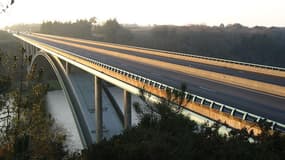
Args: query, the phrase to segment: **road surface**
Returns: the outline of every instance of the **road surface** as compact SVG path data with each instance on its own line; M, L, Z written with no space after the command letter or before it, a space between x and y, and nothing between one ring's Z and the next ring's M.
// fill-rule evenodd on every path
M64 44L53 41L38 36L24 35L27 37L40 42L71 52L75 53L82 56L91 57L103 63L128 71L145 77L174 87L179 88L182 83L186 84L189 92L239 109L282 123L285 123L285 97L278 96L237 86L226 84L205 78L196 77L196 76L179 72L180 71L170 70L139 62L116 57L95 52L78 47ZM87 44L80 42L76 42L72 41L74 43L85 46L119 52L124 54L147 58L153 60L157 60L174 64L178 64L184 66L231 75L282 86L285 86L285 78L260 74L221 67L187 61L147 54L143 54L131 51L92 44ZM60 39L60 41L71 42L71 41ZM55 40L59 40L59 39L48 37Z

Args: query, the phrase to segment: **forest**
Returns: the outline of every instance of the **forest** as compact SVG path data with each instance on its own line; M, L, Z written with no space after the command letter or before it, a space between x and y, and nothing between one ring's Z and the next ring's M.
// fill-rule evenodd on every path
M258 26L250 28L237 23L236 24L215 26L197 25L180 26L168 25L139 26L137 25L125 25L121 24L115 19L110 19L101 24L96 23L96 18L92 18L89 20L78 20L75 22L50 22L52 21L43 22L38 30L33 30L36 32L89 39L109 42L130 45L143 47L198 55L254 63L274 66L285 67L285 28L269 27Z
M3 129L0 137L1 143L0 151L5 153L0 155L0 159L10 159L14 158L21 159L120 159L128 160L155 159L269 159L279 160L285 158L285 135L279 132L272 132L267 124L259 124L263 132L259 135L254 135L244 130L232 130L228 136L219 134L220 123L213 126L199 125L180 114L169 109L169 105L164 103L152 106L160 116L153 116L157 114L142 114L142 120L137 126L125 131L120 135L115 136L109 140L104 140L81 152L83 154L69 153L64 148L65 132L54 132L51 127L54 123L52 117L45 112L43 101L48 86L40 81L39 75L34 76L34 78L25 80L34 82L24 87L25 93L21 101L19 99L21 80L17 73L23 71L19 65L21 55L24 51L10 34L1 31L0 39L1 57L1 94L5 95L1 100L1 111L9 109L6 104L7 98L12 97L16 99L15 107L21 110L11 110L17 115L24 117L24 122L21 118L13 117L13 125L8 131ZM236 60L285 67L284 43L285 37L285 28L277 28L255 27L251 28L236 24L226 26L222 25L214 27L200 25L182 26L152 26L144 27L133 25L121 25L114 19L109 20L102 24L98 24L94 20L79 20L75 22L44 22L37 32L97 40L166 50ZM58 134L54 142L49 138ZM8 59L10 63L6 63L4 59ZM13 85L12 78L17 83ZM38 132L40 127L43 132Z

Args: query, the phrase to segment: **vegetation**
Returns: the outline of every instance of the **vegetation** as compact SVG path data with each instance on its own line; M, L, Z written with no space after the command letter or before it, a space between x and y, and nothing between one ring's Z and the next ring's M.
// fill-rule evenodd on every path
M5 13L7 9L9 9L11 5L15 4L14 3L14 0L10 0L8 1L3 1L5 2L1 1L0 4L1 4L0 7L0 14Z
M63 129L55 125L54 121L49 114L45 112L44 100L44 96L48 86L41 84L37 84L31 88L32 91L28 93L20 93L20 91L13 92L5 96L7 97L6 101L11 101L12 103L2 106L1 105L2 116L3 114L7 115L1 120L7 122L2 126L1 135L1 146L7 146L2 149L6 152L3 156L7 159L13 159L11 158L22 159L60 159L68 154L63 143L65 139L65 133Z
M224 160L254 159L279 160L285 156L285 135L277 131L272 131L265 119L260 121L260 125L262 133L257 136L245 129L240 130L232 129L228 133L221 131L221 124L215 124L211 126L207 124L200 125L181 114L182 108L173 106L169 100L182 104L179 100L184 97L183 92L187 87L182 83L181 88L182 92L176 91L160 104L155 104L149 103L145 97L141 96L141 98L145 103L149 110L142 109L138 104L134 104L137 112L141 114L141 120L137 126L124 131L121 135L115 136L109 140L105 139L99 143L94 145L92 148L83 152L86 159L99 159L106 160L110 159L135 160L142 160L147 159L151 160L162 159L170 160L177 159L181 160L196 159L211 159ZM142 90L141 95L145 95Z
M107 20L102 26L100 25L95 26L94 30L96 37L104 41L116 43L127 43L131 41L133 37L132 36L131 31L119 24L116 19L109 19L111 20Z
M73 23L69 22L65 23L59 22L44 22L41 26L40 32L50 34L69 36L91 39L109 42L125 44L157 49L180 52L199 55L228 59L261 64L284 67L285 55L284 56L285 46L283 43L285 39L285 29L274 27L269 28L256 26L256 27L251 28L237 24L225 26L223 25L211 27L202 25L178 26L159 25L150 27L141 27L134 25L122 25L118 23L116 19L107 20L104 24L100 25L96 24L96 18L92 18L91 20L79 20Z
M226 26L222 25L218 27L212 27L200 25L184 26L155 26L149 29L141 30L138 32L134 32L134 39L129 44L146 47L186 53L190 53L198 55L214 57L249 62L269 65L285 67L284 63L285 59L284 50L285 52L285 46L283 43L285 39L285 29L272 27L273 28L257 27L250 28L237 24L236 24Z
M41 25L40 30L41 33L52 34L58 35L69 36L85 38L90 38L91 36L92 23L91 21L83 20L79 20L73 23L71 22L67 22L65 23L54 21L56 22L45 22Z
M43 71L40 69L30 73L35 75L29 75L27 80L25 77L25 73L26 67L23 62L24 60L23 54L26 50L22 49L14 49L19 45L17 44L11 49L4 47L1 51L1 70L0 87L1 91L0 98L0 159L16 159L20 160L35 159L50 159L54 160L59 159L74 159L78 155L74 154L70 155L64 143L66 136L65 130L55 124L53 118L45 111L45 94L49 88L47 84L41 83L40 78ZM16 43L10 34L0 32L0 38L5 37L5 43L11 39L11 45Z
M11 86L11 81L13 81L12 77L13 78L17 78L19 77L18 74L20 70L19 63L17 63L17 58L18 60L16 53L20 52L19 48L20 48L19 42L18 44L16 40L16 39L9 34L9 33L2 31L0 31L0 78L0 94L8 90Z
M100 143L94 145L91 149L83 151L83 157L74 157L89 159L150 159L270 159L283 159L285 155L285 136L277 132L271 133L265 126L261 135L255 136L245 130L232 130L229 136L219 135L219 125L211 126L199 126L182 115L169 109L169 104L165 103L157 106L150 106L153 112L142 115L142 119L138 126L124 131L121 135L115 136L109 140L104 140ZM45 33L96 39L112 42L130 44L140 46L190 53L194 52L203 55L246 61L257 63L284 66L284 49L285 31L281 28L265 28L261 27L249 28L237 24L228 26L211 27L205 26L156 26L149 28L136 28L128 29L120 24L115 20L111 20L102 25L94 25L94 21L80 20L74 23L46 22L41 26L41 31ZM3 93L8 91L12 94L4 94L1 98L1 120L5 122L1 130L1 151L6 150L5 158L40 159L56 159L69 158L63 144L65 137L64 132L54 124L52 118L45 112L43 104L43 96L48 88L45 84L29 83L24 93L21 89L22 83L15 85L16 90L6 89L1 92ZM17 67L21 69L19 62L21 56L10 56L9 66L2 63L7 54L1 54L1 65L10 67L12 69L5 69L7 73ZM6 74L0 85L5 86L11 83L12 75ZM38 83L39 76L32 76ZM13 101L13 106L8 105L9 100ZM91 37L91 33L95 33L95 37ZM70 28L65 28L68 23ZM11 52L7 50L1 53Z
M12 35L4 31L2 31L0 29L0 60L3 64L4 58L3 56L7 55L8 56L13 56L20 51L19 48L20 48L20 44L17 41L15 37L11 36ZM1 69L0 70L5 69L1 67Z
M10 30L20 32L39 32L40 30L41 24L18 24L14 25L5 27L6 30Z
M181 160L186 159L208 159L227 160L252 159L281 160L285 155L285 137L276 132L272 136L267 130L258 136L254 136L245 130L233 130L229 137L219 135L219 125L210 127L206 125L202 126L198 126L197 124L180 114L171 110L166 105L158 105L157 108L160 115L159 117L152 114L145 114L138 126L125 131L122 135L115 136L110 140L103 140L101 143L94 145L93 149L86 151L86 157L89 159L99 159L106 160L110 159L135 160L152 160L161 159L170 160L177 159ZM250 136L254 138L254 142L249 141Z

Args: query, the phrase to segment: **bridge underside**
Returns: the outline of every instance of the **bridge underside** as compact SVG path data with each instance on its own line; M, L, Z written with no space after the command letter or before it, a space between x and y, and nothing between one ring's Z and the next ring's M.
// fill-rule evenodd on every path
M109 83L105 82L100 78L82 70L55 56L49 54L31 45L23 45L26 50L25 57L27 57L29 65L28 72L32 71L35 67L39 68L43 67L42 59L45 59L51 67L67 99L75 121L82 143L85 148L99 141L103 138L109 138L115 134L120 134L123 128L127 129L138 122L138 116L131 108L131 103L135 101L141 101L136 97L132 98L131 94L127 91L122 90ZM108 89L113 89L111 90L118 94L113 94ZM117 99L122 99L122 101Z

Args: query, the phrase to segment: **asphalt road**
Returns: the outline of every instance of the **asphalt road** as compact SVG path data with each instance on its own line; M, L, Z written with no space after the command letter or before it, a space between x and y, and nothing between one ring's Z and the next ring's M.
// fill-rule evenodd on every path
M75 47L57 43L33 37L27 35L27 37L61 49L63 49L83 56L90 57L90 56L99 61L128 71L154 80L174 87L179 88L182 83L186 84L190 93L193 93L212 100L258 115L274 120L278 122L285 123L285 97L280 97L243 88L214 81L193 76L179 72L172 71L136 62L118 58L93 52ZM209 65L186 61L150 55L146 55L129 51L88 44L83 44L85 45L119 52L142 57L188 66L205 70L237 76L269 83L285 86L285 78L283 78L242 71Z

